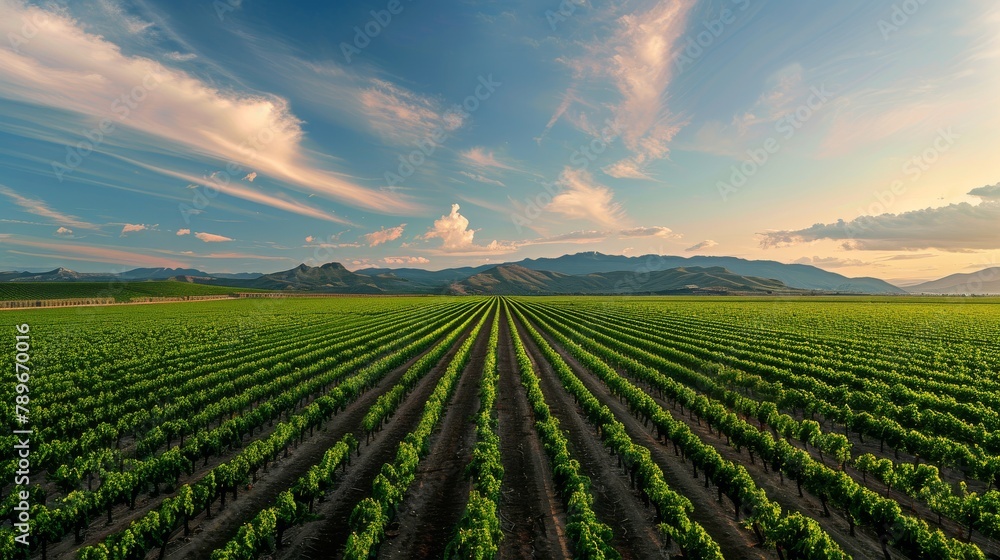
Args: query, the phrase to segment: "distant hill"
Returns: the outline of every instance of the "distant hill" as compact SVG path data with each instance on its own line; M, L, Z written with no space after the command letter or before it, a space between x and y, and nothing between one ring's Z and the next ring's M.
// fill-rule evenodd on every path
M63 268L45 272L0 272L0 282L94 282L172 280L211 285L256 288L268 290L355 293L443 293L448 290L462 289L465 281L501 266L515 266L528 270L576 277L585 275L619 273L618 283L627 279L635 293L652 293L680 289L672 281L652 282L653 273L671 270L724 269L728 275L758 279L751 283L751 289L767 288L764 278L776 281L781 288L829 292L879 294L905 294L909 292L876 278L851 278L807 265L741 259L733 257L689 257L650 255L631 257L584 252L555 258L526 259L516 262L430 271L416 268L370 268L351 272L337 262L315 267L301 265L293 269L269 274L249 273L208 273L197 269L163 268L138 268L122 273L80 273ZM531 278L523 271L508 269L491 279L481 276L465 286L474 291L491 283L508 283L517 278L518 289L530 290L533 283L541 282L550 289L583 292L592 288L581 279ZM739 284L740 280L733 279L731 284L720 277L715 279L720 287ZM689 283L707 286L707 280L696 278ZM601 289L607 289L608 278L599 279Z
M810 265L780 263L775 261L749 260L733 257L696 256L688 258L676 256L647 255L632 257L604 254L597 252L585 252L554 258L527 259L514 263L529 269L554 271L566 274L582 274L621 271L647 272L690 267L722 267L734 274L779 280L787 286L808 290L833 291L855 293L886 294L904 294L908 292L880 279L864 277L852 278L826 271Z
M112 281L116 279L116 275L109 273L81 273L61 267L50 271L37 273L27 272L0 272L0 282L69 282L80 281L99 282Z
M740 276L720 267L687 267L654 272L641 275L626 271L572 275L556 272L534 270L515 264L494 267L449 285L449 292L459 294L504 295L555 294L688 294L711 293L794 293L802 291L792 289L777 280Z
M399 278L377 277L359 274L349 271L339 263L328 263L318 267L313 267L303 264L290 270L264 275L257 279L246 281L229 281L229 283L239 282L243 286L260 289L278 291L297 291L366 294L391 293L403 293L408 291L409 285L407 281ZM220 285L226 281L216 281L215 284Z
M1000 295L1000 267L994 267L971 273L962 273L950 275L940 279L906 287L909 293L916 294L969 295L973 294L982 295Z

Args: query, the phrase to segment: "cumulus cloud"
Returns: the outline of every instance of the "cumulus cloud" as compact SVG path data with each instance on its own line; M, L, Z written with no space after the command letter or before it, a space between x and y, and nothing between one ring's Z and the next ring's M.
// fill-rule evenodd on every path
M513 243L494 240L485 246L474 243L475 230L469 228L470 223L468 219L460 213L460 205L452 204L450 213L436 220L431 228L423 235L423 239L428 240L437 238L442 240L440 248L441 252L465 254L469 255L480 254L512 252L518 248Z
M233 239L225 236L202 232L194 233L194 236L202 241L207 243L211 243L226 242L233 241Z
M186 228L182 228L182 229L177 230L176 235L179 236L191 235L191 230Z
M257 173L255 172L250 172L245 176L242 179L250 182L253 182L257 177Z
M459 173L464 176L470 179L481 183L493 185L503 187L507 187L503 182L486 177L480 174L472 173L464 171L460 171Z
M80 115L98 122L106 118L116 125L131 128L162 142L173 144L193 159L210 158L249 166L306 193L313 193L357 207L388 213L410 213L420 207L401 195L365 188L320 165L328 157L306 150L301 143L304 133L299 119L291 112L288 101L278 96L226 90L193 75L141 56L131 55L105 37L86 32L80 23L67 15L20 2L0 2L0 37L20 36L22 21L36 22L37 34L32 40L20 43L17 49L0 49L0 96ZM291 211L305 212L297 205L280 204L281 198L244 191L231 185L217 187L224 193ZM138 91L142 102L114 103L125 92ZM256 152L247 148L246 139L260 139L264 130L269 141L261 143ZM57 130L64 127L64 118L58 122L51 120L40 124ZM116 149L113 142L105 142L99 149L107 151ZM127 119L120 118L126 109Z
M387 228L382 228L378 231L363 235L363 237L371 248L400 238L403 235L405 223L398 226L386 229Z
M73 230L65 227L60 227L56 230L55 235L61 237L73 237Z
M453 204L450 213L436 220L433 225L424 236L425 239L438 238L442 240L442 250L463 250L473 246L475 231L469 228L470 222L466 217L460 214L460 208L459 204Z
M124 224L120 236L123 237L130 233L133 233L155 228L157 226L151 226L144 224Z
M401 264L405 265L424 264L430 263L430 260L424 257L414 256L401 256L397 257L386 257L381 260L387 264Z
M562 214L568 218L586 220L598 225L611 229L616 228L624 219L625 213L621 205L613 200L614 196L612 189L595 182L588 171L566 167L557 183L562 189L545 208L546 211Z
M305 238L305 242L307 243L311 243L316 239L312 236L308 236L306 237Z
M846 250L862 250L906 251L936 249L952 252L967 252L1000 248L1000 195L1000 187L994 185L973 189L969 194L983 199L979 204L962 203L895 214L884 214L876 216L861 216L849 221L840 220L829 224L818 223L805 229L774 231L759 234L761 247L768 248L825 240L839 241Z

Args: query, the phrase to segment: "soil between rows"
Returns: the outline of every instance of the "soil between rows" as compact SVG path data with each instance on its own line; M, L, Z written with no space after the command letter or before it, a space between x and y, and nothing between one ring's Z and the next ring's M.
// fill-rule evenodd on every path
M484 324L452 396L437 429L430 438L430 452L418 465L416 477L404 497L396 521L399 531L387 531L387 538L380 547L378 558L391 559L438 559L442 557L467 504L471 483L464 472L471 459L476 440L475 415L479 409L478 393L491 329L495 314L495 306L490 306L490 316Z
M617 467L617 460L606 451L595 430L583 416L571 396L562 386L556 374L527 333L520 322L516 321L519 334L540 378L540 385L551 412L558 420L563 430L568 430L571 455L580 462L583 473L591 479L591 492L594 497L594 510L599 520L610 526L614 537L611 544L626 560L635 559L668 558L667 550L663 548L654 523L655 512L652 507L645 507L636 493L629 486L627 476Z
M500 560L535 558L546 559L571 557L566 536L566 513L554 487L554 475L534 426L534 416L519 374L508 322L504 317L500 323L498 354L499 387L497 404L498 422L504 476L501 487L501 501L499 509L504 536L499 552Z
M759 487L765 490L769 499L780 504L785 512L797 511L816 520L827 533L853 558L879 558L883 556L876 535L862 527L856 527L856 537L850 536L848 523L839 511L830 506L831 517L825 517L819 500L804 491L804 497L799 499L795 483L787 479L783 485L775 473L765 473L759 460L754 464L749 463L746 456L726 444L725 440L710 432L707 426L679 412L652 390L630 378L632 382L644 390L666 410L670 411L676 419L684 421L703 442L712 446L726 459L745 467ZM619 420L628 426L627 418L631 419L632 429L646 433L649 441L655 441L655 437L642 427L640 422L630 414L627 407L618 401L603 382L580 364L577 360L554 341L548 333L543 332L543 336L559 353L592 392L615 413ZM696 513L709 507L709 501L716 503L711 493L698 495L691 489L681 487L680 492L690 498L695 506ZM655 453L652 445L647 445L653 452L654 459L665 471L668 465L663 462L663 456L673 457L673 453ZM709 524L702 524L722 547L722 534L718 534ZM679 457L675 457L671 462L678 463L687 474L688 480L692 480L690 470ZM733 512L730 505L724 515L733 520ZM668 446L659 442L656 447L665 452ZM747 532L739 530L747 535L749 544L754 542ZM673 486L673 480L668 480L669 485ZM627 378L626 372L618 371Z
M946 517L942 517L942 523L938 523L938 517L924 501L912 498L894 488L886 495L884 485L871 476L866 479L861 472L848 463L844 471L853 478L856 483L897 502L906 514L923 519L933 528L940 528L947 536L966 542L967 529L954 520ZM857 457L865 453L870 453L878 458L890 459L899 465L908 462L914 464L918 461L914 456L905 452L897 452L887 445L884 450L877 440L870 437L862 442L856 433L847 433L848 440L853 445L852 456ZM958 482L965 480L971 491L985 492L987 485L977 480L967 480L958 469L938 467L942 481L950 483L954 491L958 492ZM1000 558L1000 543L976 531L973 535L971 542L977 545L990 558ZM816 461L837 469L829 457L824 459L815 448L806 446L798 439L788 441L804 450ZM839 433L845 432L844 425L819 416L824 432ZM666 408L670 406L664 399L658 398L655 389L632 378L633 383L642 388L660 404ZM694 430L701 429L701 435L706 431L687 417L685 420ZM808 418L800 411L796 411L792 414L799 422ZM618 368L619 373L628 378L628 372ZM761 467L757 467L763 476L770 476ZM822 507L813 505L814 510L821 513ZM748 469L753 465L745 464ZM873 533L871 538L878 538ZM866 529L858 528L858 532Z
M227 508L221 512L213 511L213 519L209 520L202 515L198 527L192 526L193 533L186 543L182 538L170 546L168 558L187 559L209 558L212 550L224 546L242 524L248 522L261 510L274 504L278 495L289 487L313 465L319 462L325 452L347 433L354 433L359 440L364 440L360 428L361 422L371 405L384 393L394 386L409 367L432 349L434 345L384 376L377 384L332 418L318 434L295 449L287 460L271 465L268 474L258 480L251 491L241 495L238 502L227 502ZM392 447L390 453L395 454L394 444L374 444L360 448L361 457L354 456L346 477L342 475L339 484L343 485L352 472L370 460L372 447ZM435 367L418 385L396 414L397 419L408 419L412 412L412 397L426 389L427 378L440 375ZM457 351L457 344L445 355L446 360ZM286 539L293 537L296 531L292 529L285 533ZM376 465L376 471L368 481L369 486L383 460ZM383 431L383 436L392 432L388 429ZM469 325L463 336L472 329ZM391 438L385 437L380 440L386 442Z
M418 424L427 400L473 326L475 319L444 356L416 385L381 431L373 436L370 444L361 443L360 456L354 458L343 474L339 474L333 491L314 507L314 514L318 519L287 531L284 538L289 543L273 557L283 559L319 559L342 558L344 546L350 534L349 517L355 505L362 499L371 495L372 483L385 463L394 461L399 443ZM395 372L391 380L384 379L376 391L368 391L365 403L360 405L345 432L353 431L360 441L365 441L360 422L378 396L391 388L415 359ZM344 415L343 411L334 420Z

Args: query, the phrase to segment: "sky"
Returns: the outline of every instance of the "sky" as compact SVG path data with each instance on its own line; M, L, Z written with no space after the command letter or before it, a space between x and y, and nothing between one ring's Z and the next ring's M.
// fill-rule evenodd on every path
M589 251L617 254L722 255L810 264L849 276L875 276L902 284L1000 265L1000 8L989 0L845 0L821 3L786 0L583 0L268 2L261 0L0 0L0 270L124 271L135 267L191 267L210 272L267 272L337 261L352 269L411 266L434 269Z

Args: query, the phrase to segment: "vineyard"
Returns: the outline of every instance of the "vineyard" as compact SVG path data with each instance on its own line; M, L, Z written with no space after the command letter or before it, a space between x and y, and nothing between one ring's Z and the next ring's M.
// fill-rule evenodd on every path
M176 281L145 281L141 282L0 282L0 302L10 300L48 300L55 299L78 300L90 298L113 299L117 302L127 302L152 298L173 298L215 296L224 296L241 292L261 292L262 290L207 285Z
M9 373L30 369L29 398L19 401L13 381L0 385L3 426L0 483L0 559L411 559L416 558L958 559L1000 559L1000 304L991 300L582 297L431 297L220 300L186 304L11 310L8 325L30 325L30 360L15 359L15 328L8 328L4 367ZM15 402L23 402L30 414L30 485L14 486L18 470ZM18 543L22 491L29 493L30 547Z

